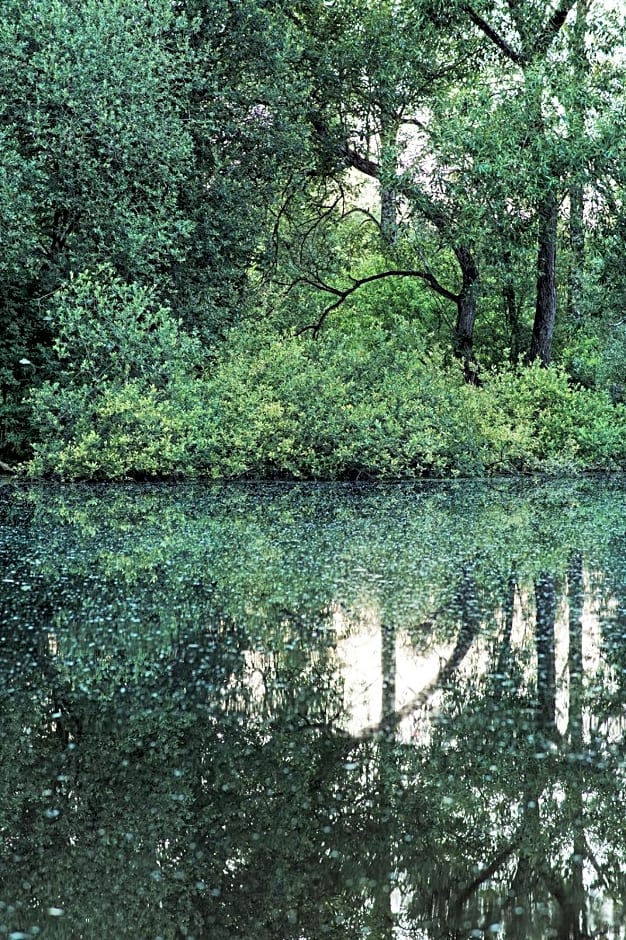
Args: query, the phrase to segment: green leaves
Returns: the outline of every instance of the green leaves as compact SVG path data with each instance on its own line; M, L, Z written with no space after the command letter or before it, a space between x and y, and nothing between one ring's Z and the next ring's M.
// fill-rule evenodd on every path
M122 478L131 475L153 476L174 474L190 464L192 446L189 437L194 421L199 422L200 398L191 398L192 376L201 363L201 348L196 340L184 332L169 310L158 305L153 292L137 284L125 284L107 266L75 278L57 297L50 314L56 336L55 349L60 360L59 381L45 383L32 394L33 420L41 436L32 468L35 472L51 472L64 476Z
M70 256L73 267L80 269L105 240L110 261L122 262L127 271L139 272L158 264L176 229L176 190L187 176L192 142L180 116L185 103L180 82L184 73L183 59L171 56L171 12L167 3L156 3L149 12L143 4L120 4L115 0L71 6L40 0L14 11L18 54L11 57L12 70L1 87L3 111L12 120L14 137L22 158L31 160L40 172L42 185L33 206L40 239L42 257L65 273L64 258Z
M511 472L610 470L626 466L626 413L603 393L572 388L563 371L538 367L494 370L480 389L466 384L458 362L447 363L439 348L424 354L419 328L397 321L391 334L374 325L327 331L321 340L277 338L261 330L240 329L229 334L228 348L214 358L210 375L199 373L198 347L165 310L153 307L146 291L114 281L101 285L84 275L59 302L57 313L62 382L47 383L32 396L33 416L39 437L29 472L71 478L121 479L131 477L171 477L339 479L413 479L427 476L486 475Z

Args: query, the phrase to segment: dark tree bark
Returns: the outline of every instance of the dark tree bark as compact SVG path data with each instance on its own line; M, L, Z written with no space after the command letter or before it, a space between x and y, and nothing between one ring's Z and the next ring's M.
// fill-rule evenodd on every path
M556 316L556 235L558 212L557 188L559 180L559 172L553 171L543 200L537 208L538 230L537 285L535 318L529 356L530 362L538 358L543 366L548 366L551 360L553 335ZM511 41L505 33L500 32L470 4L465 4L462 8L474 24L506 58L520 68L526 78L531 77L531 85L535 84L532 73L536 65L545 60L552 45L563 27L570 12L578 0L561 0L539 30L531 28L518 1L510 0L508 7L517 40ZM529 125L539 137L544 133L540 90L534 89L529 104Z
M568 727L570 743L573 749L582 750L582 723L583 678L582 635L582 618L584 598L582 560L581 552L575 552L571 557L567 575L568 580L569 622L569 652L568 659L569 681L569 710Z
M443 288L432 274L417 273L435 292L456 303L457 313L452 342L454 353L463 362L466 381L479 385L478 370L473 357L474 328L478 306L479 272L478 264L469 245L457 245L453 249L461 271L461 287L458 294ZM384 181L381 166L368 158L362 156L352 147L346 146L344 153L346 164L379 181L381 188L381 236L386 244L392 248L398 233L397 216L398 190ZM444 205L424 191L417 194L414 190L411 194L417 211L445 238L448 234L451 223L448 212Z
M585 241L584 206L584 176L580 173L575 173L569 187L569 238L570 256L567 307L569 317L576 323L581 323L583 318L582 301L586 246ZM571 38L574 70L574 80L579 90L583 89L590 66L585 45L589 0L576 0L576 18ZM578 139L583 137L585 130L585 113L587 105L583 94L578 94L571 103L568 119L572 137Z
M381 652L382 686L382 716L391 714L395 711L396 703L396 634L395 627L381 624L381 641L382 645Z
M390 185L381 186L380 199L380 220L381 234L385 245L392 247L396 244L398 236L397 211L397 195L394 189Z
M531 362L538 358L542 365L547 367L551 362L553 336L556 317L557 296L556 289L556 245L558 210L556 193L548 193L538 212L539 219L536 308L529 358Z
M571 253L568 289L568 314L574 322L581 323L583 319L581 304L582 296L585 256L584 201L583 186L576 181L570 188L570 218L569 222L570 248Z
M460 265L462 276L462 285L456 300L457 306L457 316L454 333L454 346L457 357L463 362L466 380L476 384L478 380L477 368L473 360L473 347L474 327L477 311L477 301L479 281L479 274L478 267L471 251L464 246L454 248L455 255Z

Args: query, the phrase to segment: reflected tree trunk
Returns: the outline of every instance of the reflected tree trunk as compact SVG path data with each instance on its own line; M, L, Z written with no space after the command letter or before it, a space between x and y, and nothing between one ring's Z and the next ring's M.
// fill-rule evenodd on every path
M583 740L583 721L582 716L583 682L582 635L582 618L584 594L583 587L582 556L577 552L571 556L568 573L569 627L569 647L568 660L569 682L569 705L568 736L571 748L579 752L582 748Z
M569 774L566 782L568 807L573 829L573 852L570 862L570 882L566 887L562 902L557 895L561 907L562 919L559 936L565 940L578 940L588 935L586 908L586 894L583 879L583 867L586 854L585 824L583 795L578 774ZM569 706L568 739L572 752L581 753L583 745L583 718L582 714L583 694L582 618L584 595L583 582L582 555L578 551L571 556L567 575L569 610L569 649L568 660L569 682Z
M471 565L467 563L463 565L462 575L456 593L455 601L460 614L461 628L455 651L449 662L450 665L457 656L463 657L469 648L480 626L480 610L476 590L476 585Z
M391 714L395 711L396 703L396 632L394 627L381 624L381 660L382 682L382 717Z
M421 706L425 705L437 690L444 688L448 680L452 677L470 649L480 626L480 610L477 598L475 584L470 565L466 563L463 567L463 573L455 596L454 607L460 614L461 626L455 647L448 660L444 663L435 679L429 683L412 699L405 705L383 715L381 721L365 727L351 741L344 754L344 758L356 747L365 741L393 734L402 720Z
M382 720L378 725L366 728L344 753L344 757L361 741L377 738L377 764L378 792L377 815L372 821L380 836L372 848L372 869L375 885L371 915L371 925L380 940L394 940L396 919L391 909L391 894L396 876L396 864L393 835L394 803L394 784L389 775L394 764L393 754L396 744L396 733L400 721L420 704L424 703L437 688L442 688L458 667L469 650L479 629L481 620L475 581L471 565L466 562L455 594L454 609L459 613L460 629L455 649L435 681L415 699L401 709L396 709L396 638L394 629L382 626L381 662L382 666ZM482 877L457 899L458 910L482 883ZM497 858L494 870L499 869L514 849L510 846Z
M542 572L535 583L536 613L535 643L537 655L537 674L536 717L539 730L550 736L554 736L556 729L556 683L555 660L555 631L556 593L553 575Z
M374 821L374 828L379 831L379 837L373 848L374 875L376 883L373 900L372 925L375 935L383 940L393 940L395 929L395 918L391 908L391 897L396 869L393 838L394 790L390 775L394 766L395 728L390 728L379 740L377 748L377 766L375 770L378 782L378 796L377 817ZM382 678L381 717L394 714L396 706L396 627L381 624L381 672Z
M511 648L511 640L513 625L516 591L517 593L518 583L516 569L512 569L509 575L503 608L504 616L504 632L496 669L498 676L505 676L510 680L510 668L512 663Z

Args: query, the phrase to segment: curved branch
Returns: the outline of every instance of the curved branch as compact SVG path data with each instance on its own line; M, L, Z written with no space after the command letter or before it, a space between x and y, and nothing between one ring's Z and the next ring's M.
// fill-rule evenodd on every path
M374 161L362 155L355 149L346 144L343 150L344 157L347 165L372 178L377 179L380 177L380 166Z
M389 735L394 732L402 720L410 715L419 708L425 706L433 696L454 674L472 646L479 623L465 622L462 626L454 648L448 659L441 667L436 677L419 691L408 703L389 714L382 717L381 721L363 728L359 734L354 737L351 748L366 741L371 740L381 735Z
M471 883L464 888L456 899L454 906L457 912L460 912L463 906L478 889L484 883L490 879L508 860L519 847L521 840L519 836L512 842L498 853L489 865L482 870Z
M463 9L481 32L491 40L494 44L509 60L522 67L529 65L533 58L545 55L564 24L570 12L574 6L577 0L561 0L535 41L521 53L512 47L508 41L480 15L473 8L470 4L464 4ZM517 4L508 3L514 13L516 10Z
M431 272L414 269L407 270L394 270L382 272L359 279L354 280L350 287L342 289L326 284L320 280L316 281L306 278L299 279L299 283L305 283L316 289L329 293L339 298L325 309L318 320L313 324L309 324L297 331L296 335L301 335L308 331L312 331L314 338L318 335L328 315L336 309L351 295L363 286L390 277L410 277L417 278L427 283L432 290L441 296L455 303L458 301L458 295L444 287Z
M561 2L548 21L538 38L533 50L534 54L545 54L558 33L564 24L570 12L574 6L577 0L561 0Z

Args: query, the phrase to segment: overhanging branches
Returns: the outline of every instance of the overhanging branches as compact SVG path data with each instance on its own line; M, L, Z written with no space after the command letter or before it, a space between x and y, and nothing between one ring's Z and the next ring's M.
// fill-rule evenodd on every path
M365 285L391 277L417 278L428 284L431 289L441 296L455 303L458 303L458 295L444 287L431 272L419 269L394 269L357 279L351 279L352 282L349 287L341 288L328 284L320 279L299 278L293 286L300 284L306 284L317 290L325 292L335 296L336 300L327 306L315 323L308 324L297 331L297 336L311 330L313 337L317 337L328 315L340 307L345 300Z

